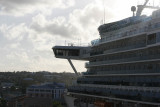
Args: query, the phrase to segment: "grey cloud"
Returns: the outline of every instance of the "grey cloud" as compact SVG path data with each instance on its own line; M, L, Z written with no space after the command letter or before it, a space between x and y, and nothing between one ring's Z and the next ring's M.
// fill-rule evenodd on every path
M93 6L95 7L90 6L92 7L88 7L84 10L84 14L83 12L80 18L79 16L80 23L84 25L82 26L88 26L88 24L93 24L91 23L94 19L94 21L101 20L102 16L103 10L100 9L100 8Z
M64 36L65 37L66 35L66 37L70 36L70 31L69 31L67 26L62 25L58 25L53 23L54 24L50 24L43 27L37 24L32 24L31 27L33 29L37 32L40 33L51 33L49 34Z
M24 24L16 24L13 20L14 26L8 25L0 26L0 32L5 39L10 42L8 46L4 48L5 50L0 49L1 50L0 55L1 57L5 56L8 58L0 58L4 61L1 61L0 66L3 63L7 65L7 67L1 67L1 69L6 69L10 70L14 69L19 70L24 70L24 69L33 71L42 69L49 70L53 70L57 67L57 71L64 71L62 70L72 71L72 69L67 65L66 60L61 60L55 59L51 47L54 45L64 44L64 41L67 40L67 42L73 41L76 42L78 37L83 42L87 42L93 39L94 33L97 32L97 27L101 18L101 7L97 6L91 3L93 5L87 4L90 5L85 8L78 9L78 11L73 10L67 17L62 17L64 18L54 17L52 20L51 17L45 16L42 12L39 16L32 18L31 24L26 24L24 21ZM70 5L71 3L67 4L68 1L74 1L72 0L57 0L60 3L53 3L57 1L55 0L0 0L0 15L2 12L13 15L15 13L24 15L24 14L33 12L33 11L41 9L45 9L45 7L49 7L49 8L62 6L63 8ZM82 67L78 66L79 69L78 71L83 71ZM21 39L17 42L18 37ZM63 62L63 69L61 66ZM77 62L78 65L81 63ZM19 17L16 18L19 20ZM62 3L65 1L66 3ZM15 54L9 54L14 53Z
M9 40L17 39L15 40L19 41L22 40L25 35L27 35L28 32L27 29L26 25L23 23L22 23L18 25L14 25L8 26L5 24L0 26L0 31L3 35L3 36Z
M30 28L38 33L48 33L52 35L57 35L63 37L70 37L70 38L74 35L78 34L78 30L76 26L74 26L71 24L63 20L65 18L59 18L58 20L58 18L51 20L47 21L44 17L45 16L39 15L34 19L33 17L34 20L38 19L37 20L39 21L33 21L30 27Z
M70 29L69 31L68 26L60 25L52 24L48 26L47 25L45 29L47 30L45 31L51 32L49 33L63 36L68 36L66 37L71 36L70 33L71 35Z
M87 27L94 24L92 23L95 22L99 24L102 19L103 21L103 15L104 11L103 8L101 8L97 6L93 5L95 6L92 5L90 5L84 9L81 13L81 16L79 18L80 23L84 26ZM107 8L105 11L106 16L107 14L106 18L108 19L112 17L113 17L113 13L111 13L111 11Z
M0 0L0 14L4 14L13 15L17 16L26 14L27 13L32 13L37 10L44 11L43 9L46 8L44 9L48 8L50 10L54 8L66 8L72 6L74 4L74 0Z
M52 35L57 35L62 37L66 37L73 38L74 36L78 36L77 37L81 35L81 38L86 38L86 36L92 35L93 32L89 34L88 34L84 32L89 32L88 30L92 29L95 33L96 32L98 31L96 30L99 24L103 17L103 8L99 7L101 6L95 5L94 3L89 5L88 5L83 9L75 10L70 14L69 18L70 19L66 21L66 18L55 18L51 20L47 20L43 15L38 15L33 18L33 21L31 25L31 29L32 29L38 33L48 33ZM107 10L106 13L108 15L107 17L109 18L113 16L111 12Z

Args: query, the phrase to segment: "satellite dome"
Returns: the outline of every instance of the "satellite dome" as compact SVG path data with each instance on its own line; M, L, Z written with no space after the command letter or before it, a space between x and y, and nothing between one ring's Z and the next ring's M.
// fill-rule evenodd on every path
M131 11L134 11L132 12L136 11L136 7L134 6L132 6L131 9Z

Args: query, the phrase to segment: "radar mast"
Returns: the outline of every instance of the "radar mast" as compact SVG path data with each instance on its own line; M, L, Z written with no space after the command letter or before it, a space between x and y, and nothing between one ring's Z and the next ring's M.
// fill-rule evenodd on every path
M150 0L146 0L144 4L143 5L139 5L136 7L138 7L137 11L136 16L141 16L141 14L144 9L145 8L156 9L160 9L160 7L151 6L147 6L147 4L149 1Z

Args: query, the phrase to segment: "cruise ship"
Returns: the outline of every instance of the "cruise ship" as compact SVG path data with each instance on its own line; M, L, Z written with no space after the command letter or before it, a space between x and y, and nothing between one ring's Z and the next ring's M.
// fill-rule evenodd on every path
M160 107L160 8L153 6L148 6L147 4L150 0L146 0L144 4L137 6L137 12L135 5L131 9L133 12L133 16L115 22L104 24L99 26L98 29L100 35L100 39L95 40L91 41L91 46L55 46L52 48L56 58L60 58L67 59L74 71L77 75L77 79L76 83L68 88L68 92L65 96L67 103L68 107ZM82 73L82 76L78 73L71 60L81 60L88 61L85 65L87 71ZM155 9L150 16L142 15L142 11L146 8Z

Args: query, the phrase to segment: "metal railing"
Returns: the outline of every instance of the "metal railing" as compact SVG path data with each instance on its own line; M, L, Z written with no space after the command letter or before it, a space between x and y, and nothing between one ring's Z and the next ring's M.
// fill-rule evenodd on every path
M99 43L98 41L96 44L93 45L97 45L101 43L105 43L118 40L121 39L129 37L137 36L138 35L145 34L147 32L155 30L159 28L160 28L160 22L157 22L157 23L143 27L144 28L138 28L137 30L131 31L133 30L123 32L123 33L116 34L109 37L106 35L106 38L98 39Z
M121 48L117 48L104 51L104 54L115 52L121 51L134 49L144 47L146 46L146 43L142 43L140 44L134 45L122 47Z
M114 89L130 90L131 90L135 91L134 90L138 91L136 90L141 91L147 91L154 92L152 91L159 92L160 92L160 87L145 87L141 86L143 87L135 86L124 86L110 85L99 85L95 84L97 85L91 84L79 84L76 86L88 87L97 88L101 88Z
M123 63L129 62L132 63L138 61L152 60L156 59L160 59L160 54L156 54L158 55L150 55L142 56L132 57L128 58L126 57L122 59L118 58L120 59L110 60L104 61L90 62L85 64L85 67L97 66L102 65L114 64Z

